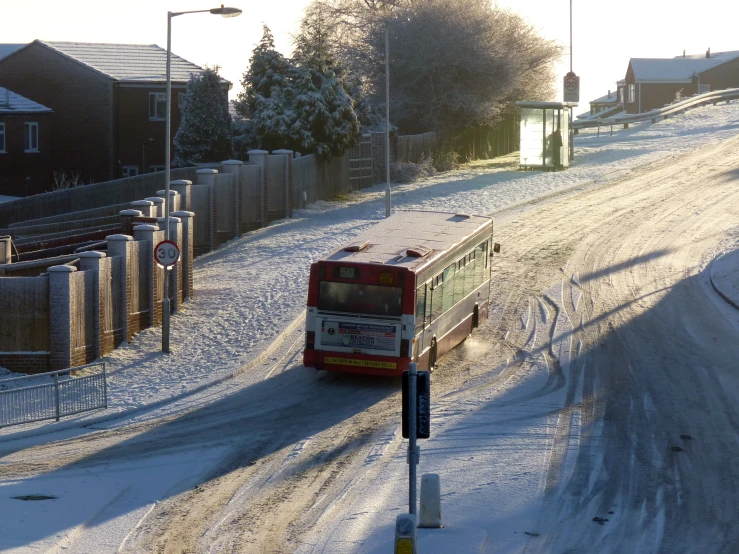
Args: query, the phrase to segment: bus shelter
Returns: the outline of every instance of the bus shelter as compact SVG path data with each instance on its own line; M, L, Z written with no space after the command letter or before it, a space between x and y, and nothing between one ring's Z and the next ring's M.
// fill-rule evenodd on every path
M570 133L569 108L578 104L570 102L516 102L520 109L520 166L524 169L558 170L568 168L570 160Z

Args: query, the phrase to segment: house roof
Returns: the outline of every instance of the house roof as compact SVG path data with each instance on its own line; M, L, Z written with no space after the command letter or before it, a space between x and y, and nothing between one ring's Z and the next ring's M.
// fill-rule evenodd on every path
M679 57L667 59L647 58L632 58L630 62L634 75L635 81L648 82L690 82L691 78L695 75L739 57L739 51L712 53L710 58L694 56Z
M78 62L111 79L122 82L137 83L164 83L166 79L166 50L156 45L100 43L61 42L37 40L30 44L38 43L53 50L68 58ZM204 69L172 53L171 60L171 81L176 82L187 82L192 74L200 74Z
M591 103L606 103L617 102L618 98L617 97L617 91L610 91L608 94L591 101Z
M0 44L0 59L4 58L17 50L26 45L24 44Z
M52 112L54 110L28 99L5 88L0 87L0 114L13 114L36 113Z

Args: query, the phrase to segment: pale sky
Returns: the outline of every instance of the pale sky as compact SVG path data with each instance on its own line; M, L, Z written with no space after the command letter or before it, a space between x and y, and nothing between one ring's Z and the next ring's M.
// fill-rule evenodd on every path
M587 102L615 89L615 82L624 77L630 57L672 57L686 53L704 53L709 46L714 51L739 50L739 3L735 0L718 0L702 3L674 0L670 2L663 0L573 0L573 69L581 78L581 106L575 113L588 109ZM1 43L25 43L35 39L63 41L157 44L166 48L166 12L206 9L220 5L201 0L37 0L0 0ZM295 33L304 7L310 0L277 0L258 2L251 0L227 0L227 4L245 10L239 18L225 19L207 14L184 15L173 19L172 48L174 53L198 65L219 65L223 76L233 83L232 99L241 88L240 81L253 48L261 36L262 21L270 27L275 36L277 49L289 57L292 49L291 33ZM569 69L569 0L497 0L498 5L512 10L527 18L543 36L560 41L568 50L558 67L559 78L557 86L560 91L562 78ZM561 91L555 100L562 100Z

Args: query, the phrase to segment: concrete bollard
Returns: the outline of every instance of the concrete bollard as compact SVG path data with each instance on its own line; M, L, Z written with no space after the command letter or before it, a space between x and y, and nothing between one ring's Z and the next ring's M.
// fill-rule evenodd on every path
M437 474L423 474L421 480L420 505L420 521L418 526L422 528L442 528L442 524L440 494L440 476Z
M151 217L164 217L164 205L165 201L164 198L156 197L148 197L144 199L150 201L154 204L153 205L151 211Z
M417 523L416 516L412 514L399 514L396 518L394 548L394 554L417 554Z
M131 203L133 209L141 211L143 217L152 217L152 211L154 206L153 202L146 200L138 200Z

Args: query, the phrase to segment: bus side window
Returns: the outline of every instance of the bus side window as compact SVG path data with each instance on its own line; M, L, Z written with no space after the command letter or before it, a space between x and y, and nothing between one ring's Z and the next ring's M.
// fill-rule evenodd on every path
M454 289L455 289L454 282L456 263L455 263L448 266L443 273L444 289L442 312L445 312L451 308L454 304L454 296L455 298Z
M475 272L474 283L476 287L482 284L484 280L484 271L486 264L484 253L484 245L487 243L482 243L476 247L475 252L476 263L475 266Z
M464 295L467 296L473 291L475 287L474 283L475 271L475 252L474 250L469 253L467 257L468 261L466 268L465 274Z
M423 330L425 321L426 311L426 297L427 295L426 290L427 290L425 283L417 288L417 301L415 318L415 334L417 334Z
M435 320L442 314L444 285L443 280L443 275L439 274L434 280L435 284L432 293L431 321Z
M457 263L458 269L456 273L454 278L455 282L454 288L455 292L454 301L455 304L462 300L464 296L464 289L466 269L466 257L462 257Z

